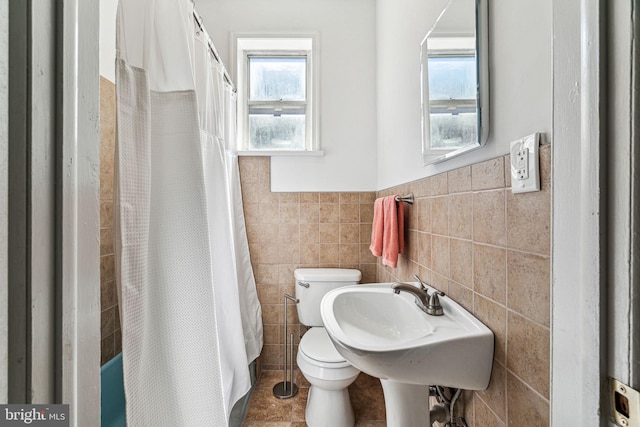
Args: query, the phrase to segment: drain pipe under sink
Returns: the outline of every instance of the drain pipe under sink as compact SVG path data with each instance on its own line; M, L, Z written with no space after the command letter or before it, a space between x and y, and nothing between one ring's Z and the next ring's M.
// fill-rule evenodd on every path
M462 391L462 389L449 389L453 394L450 400L446 398L443 392L443 387L439 386L429 386L429 396L436 397L438 403L434 404L429 411L430 421L430 425L436 422L440 423L444 423L445 427L458 427L456 426L468 427L466 421L463 416L459 418L460 424L456 423L454 419L454 407L456 402Z
M447 422L449 415L449 409L445 405L437 403L439 404L434 404L431 408L429 412L430 420L430 425L436 422L443 423Z

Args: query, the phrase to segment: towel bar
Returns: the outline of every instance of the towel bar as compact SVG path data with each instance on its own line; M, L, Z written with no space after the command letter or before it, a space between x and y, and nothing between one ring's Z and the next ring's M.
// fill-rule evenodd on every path
M405 196L396 196L395 200L397 201L395 202L405 202L409 204L413 204L414 202L414 197L413 193L411 193Z

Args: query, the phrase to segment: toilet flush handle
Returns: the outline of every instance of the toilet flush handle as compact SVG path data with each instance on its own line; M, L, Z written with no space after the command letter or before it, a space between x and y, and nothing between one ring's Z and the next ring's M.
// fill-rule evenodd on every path
M310 287L310 284L305 282L298 281L297 283L298 285L303 287L308 288Z

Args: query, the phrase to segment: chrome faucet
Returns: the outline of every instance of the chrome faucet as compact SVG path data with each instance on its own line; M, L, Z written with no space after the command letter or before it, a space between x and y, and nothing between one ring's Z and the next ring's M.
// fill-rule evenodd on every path
M422 281L418 278L422 288L421 289L409 284L401 282L397 282L392 285L392 288L395 294L399 294L402 291L408 292L414 296L416 300L416 304L421 310L430 315L439 316L445 314L439 300L439 296L445 296L444 292L439 291L435 291L431 294L429 294L428 290Z
M429 302L429 295L427 290L422 290L412 285L405 283L397 282L392 285L392 288L395 294L399 294L401 290L412 294L416 299L416 303L425 313Z

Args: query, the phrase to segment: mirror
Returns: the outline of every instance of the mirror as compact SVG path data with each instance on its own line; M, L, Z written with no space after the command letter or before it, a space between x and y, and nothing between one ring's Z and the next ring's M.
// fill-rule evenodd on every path
M487 141L489 129L489 114L488 43L488 19L487 0L449 0L434 24L421 43L422 131L424 165L440 162L477 148L482 147Z

